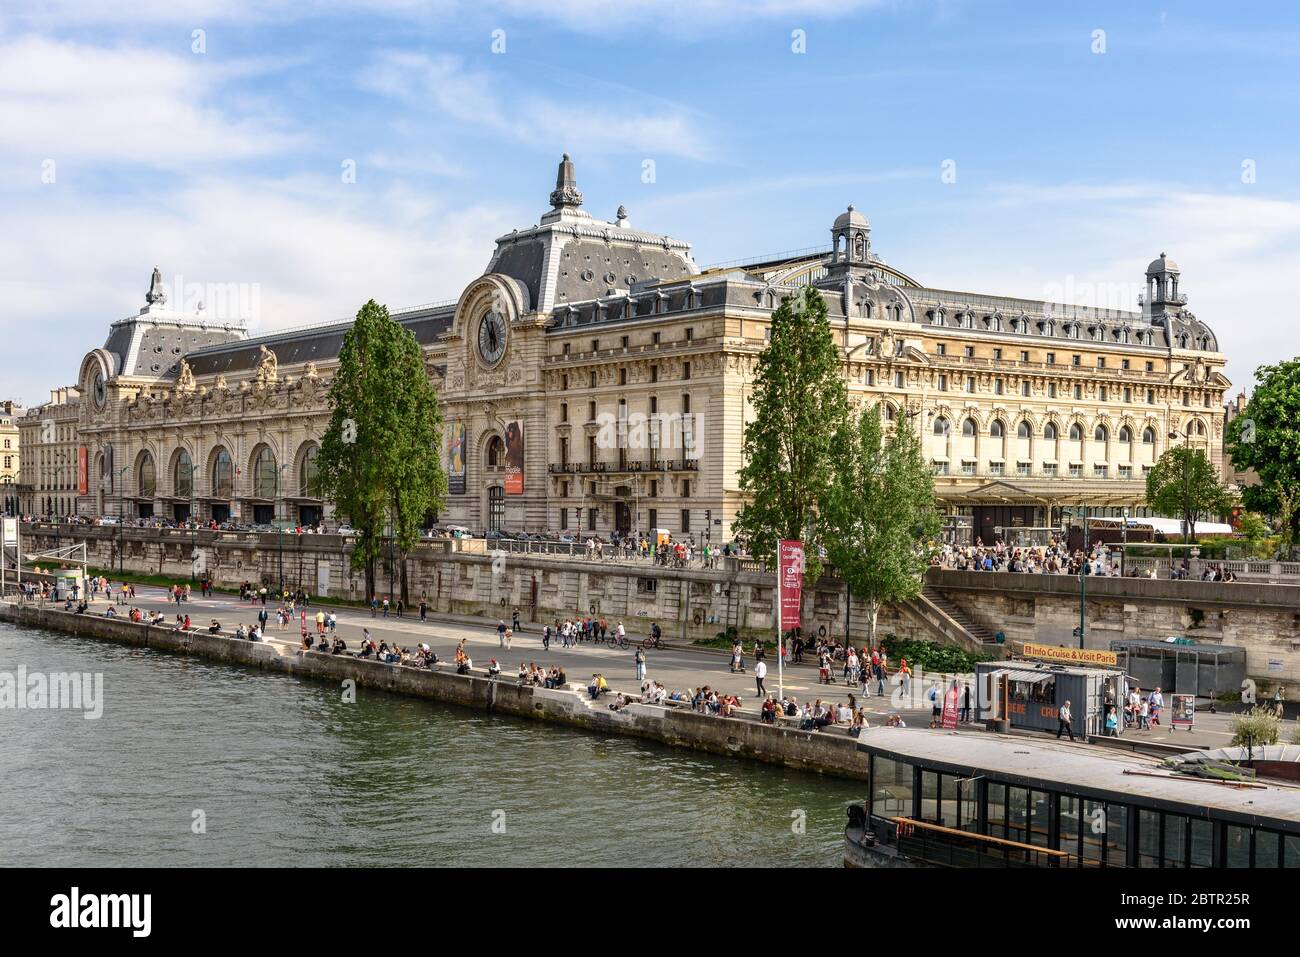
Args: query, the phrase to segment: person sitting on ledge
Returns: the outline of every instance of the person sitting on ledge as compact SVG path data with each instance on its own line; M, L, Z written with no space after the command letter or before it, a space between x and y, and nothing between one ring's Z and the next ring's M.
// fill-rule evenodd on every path
M456 668L456 673L460 675L469 675L472 667L472 660L467 656L463 656Z
M247 630L241 622L237 627L234 636L238 640L245 640L247 637Z
M630 702L628 698L621 692L616 695L615 700L609 705L610 711L620 711L626 707Z
M336 638L333 644L332 653L336 655L342 655L347 654L347 648L346 643L342 638Z
M260 625L254 624L249 633L249 640L253 642L259 642L263 640L263 634Z
M591 700L597 700L602 693L606 693L610 690L604 677L599 673L594 673L591 684L587 687Z
M501 667L497 659L491 657L487 670L489 677L498 677L501 673ZM521 664L521 672L524 670Z
M84 601L80 601L77 606L74 613L77 614L81 614L85 613L88 607L87 603Z
M300 648L305 651L311 651L313 644L313 637L309 634L304 634L301 639Z
M906 727L905 722L901 716L896 713L891 713L886 720L886 727Z
M208 629L209 633L214 635L219 634L221 630L221 626L218 620L212 618Z

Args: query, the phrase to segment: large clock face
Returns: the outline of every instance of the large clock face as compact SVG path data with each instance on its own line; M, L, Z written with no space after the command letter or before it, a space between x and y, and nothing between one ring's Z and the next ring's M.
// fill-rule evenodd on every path
M105 382L102 372L97 372L94 377L93 388L94 401L97 407L101 408L105 405L106 393Z
M499 361L504 354L507 334L507 325L504 317L498 311L492 310L484 315L479 324L478 331L478 346L481 357L487 364L494 364Z

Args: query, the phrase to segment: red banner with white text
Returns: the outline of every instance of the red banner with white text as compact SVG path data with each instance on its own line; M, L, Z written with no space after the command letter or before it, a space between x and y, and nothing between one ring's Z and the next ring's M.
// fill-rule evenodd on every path
M784 632L799 628L801 616L801 597L804 567L804 547L802 542L795 540L780 540L778 544L778 584L780 628Z

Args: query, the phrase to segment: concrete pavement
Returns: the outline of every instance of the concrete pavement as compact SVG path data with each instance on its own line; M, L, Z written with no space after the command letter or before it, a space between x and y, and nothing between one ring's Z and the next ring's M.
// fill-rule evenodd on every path
M462 638L476 667L484 667L495 656L506 678L513 677L521 663L543 666L562 665L572 682L583 682L594 672L601 672L614 690L637 691L633 650L645 635L628 632L629 648L589 643L563 648L557 638L548 649L542 649L541 624L524 623L525 630L514 635L511 649L500 648L495 620L440 616L421 623L417 613L372 617L368 609L322 604L308 607L308 628L314 635L316 610L332 611L338 618L337 632L355 652L366 628L375 640L407 646L427 642L442 660L450 660ZM670 692L709 685L720 693L738 694L747 710L758 709L752 657L747 650L745 674L729 673L730 654L720 650L678 645L646 651L647 677L662 682ZM867 711L873 724L897 712L913 727L928 725L931 713L923 698L929 681L913 681L913 707L896 708L888 697L860 695L856 687L818 684L815 661L805 657L805 663L785 668L784 691L804 703L819 699L839 702L851 692ZM172 620L178 611L190 615L192 626L204 631L213 617L229 632L241 622L250 627L256 623L259 606L220 592L206 599L196 591L179 607L162 587L137 584L132 607L161 611ZM1145 731L1125 730L1123 740L1148 740L1192 749L1225 747L1231 742L1230 714L1198 712L1192 731L1164 727ZM275 605L269 602L267 640L297 648L300 643L300 625L297 618L282 631L275 622ZM775 661L769 658L765 688L775 694L779 688ZM1289 740L1297 722L1283 721L1283 740ZM91 607L91 613L102 614L107 606L102 596Z

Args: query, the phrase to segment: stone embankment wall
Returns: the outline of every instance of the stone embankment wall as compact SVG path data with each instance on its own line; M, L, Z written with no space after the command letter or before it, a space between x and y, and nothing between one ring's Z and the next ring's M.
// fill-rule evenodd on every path
M1300 585L1159 580L1161 579L1089 577L1085 583L1085 643L1088 648L1108 649L1112 640L1161 639L1172 636L1190 637L1198 643L1242 646L1247 652L1247 673L1263 688L1300 685ZM1080 580L1075 576L932 570L927 580L975 620L995 631L1004 631L1008 642L1021 641L1077 646L1074 630L1079 624Z
M545 620L592 612L623 622L631 634L644 634L655 621L669 637L690 640L714 636L731 625L747 638L772 635L774 577L749 560L723 560L716 569L671 569L651 565L522 552L488 552L484 540L438 540L422 542L406 562L412 600L425 593L434 611L508 619L517 607L525 620ZM1087 646L1106 649L1112 639L1160 639L1174 635L1247 648L1247 673L1263 686L1300 684L1300 585L1089 577L1087 581ZM333 535L222 534L173 530L65 526L57 535L47 527L26 528L25 553L84 541L93 567L116 567L120 541L123 568L188 580L191 550L198 550L201 566L221 585L233 587L244 581L289 584L319 595L358 600L365 596L362 577L350 569L350 540ZM1079 577L931 569L926 579L974 621L1012 641L1074 646L1079 606ZM847 609L843 583L826 576L816 586L804 588L803 628L806 635L828 634L860 642L866 640L866 608L855 598ZM877 633L922 640L944 640L943 632L901 604L881 610ZM381 563L380 589L388 593L388 577Z
M406 562L410 597L416 603L424 592L433 611L508 619L517 607L525 620L541 621L591 613L622 621L631 633L644 633L656 621L667 636L693 640L718 634L730 626L749 639L773 634L774 575L761 571L753 560L719 561L719 568L665 568L650 564L520 552L489 552L483 539L455 541L442 539L421 542ZM282 578L290 588L302 587L313 595L363 601L364 576L350 568L350 539L334 535L225 534L132 528L64 526L57 535L47 526L26 530L25 553L85 542L91 566L190 580L192 551L199 552L199 565L219 586L234 587L245 581L274 586ZM815 588L805 588L804 634L845 635L845 595L842 583L828 577ZM932 641L936 636L930 628L901 608L881 612L878 632ZM853 600L849 633L856 641L866 640L866 606ZM380 562L379 593L396 595L398 577L390 591L386 563Z
M487 711L565 724L589 730L628 735L672 745L864 780L867 772L854 739L837 732L804 732L749 720L700 715L682 707L633 704L618 713L608 709L606 700L590 703L581 692L521 686L509 678L491 680L482 673L459 676L449 664L427 669L289 649L272 644L151 626L99 615L78 615L53 608L0 602L0 618L92 638L188 655L338 684L350 679L360 688L371 688ZM105 692L111 710L111 689Z

